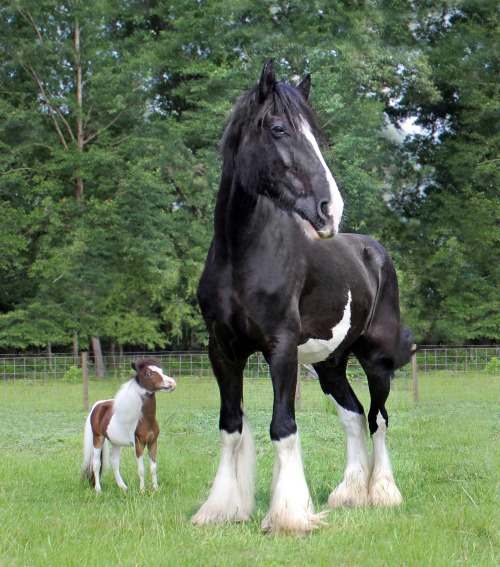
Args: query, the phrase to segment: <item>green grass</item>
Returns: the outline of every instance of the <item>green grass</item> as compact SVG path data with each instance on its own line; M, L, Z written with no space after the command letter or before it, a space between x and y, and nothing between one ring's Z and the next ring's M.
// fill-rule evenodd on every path
M115 485L112 475L105 476L100 497L80 481L82 431L85 417L81 403L80 384L0 384L1 459L0 464L0 566L100 566L106 565L227 566L321 565L330 566L439 566L456 565L493 566L498 564L498 515L499 427L497 398L491 396L491 381L478 388L476 381L462 380L451 396L449 386L458 377L433 377L431 394L423 379L419 409L411 404L411 390L396 387L388 405L390 424L388 440L395 475L406 502L397 509L336 510L329 513L329 525L303 538L263 535L258 527L268 508L274 454L268 437L271 384L251 384L246 400L248 415L257 443L257 507L249 523L201 527L192 526L188 520L207 495L217 467L219 455L217 392L214 383L183 380L176 392L158 398L161 433L158 457L160 492L139 493L135 459L130 448L122 452L122 474L130 489L124 496ZM324 509L329 493L341 479L344 465L344 438L336 415L319 392L317 382L304 382L302 392L303 410L298 415L306 473L317 511ZM91 400L113 395L117 383L91 383ZM364 404L367 398L366 387L355 385ZM20 402L29 398L25 413ZM445 384L442 392L437 385L439 379ZM68 402L70 410L60 409Z

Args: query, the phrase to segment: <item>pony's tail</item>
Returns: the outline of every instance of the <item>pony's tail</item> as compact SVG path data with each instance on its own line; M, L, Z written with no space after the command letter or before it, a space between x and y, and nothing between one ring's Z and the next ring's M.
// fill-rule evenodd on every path
M95 483L93 468L93 453L94 449L93 442L93 435L91 421L92 410L88 415L85 424L84 432L83 453L82 478L83 481L88 481L93 487ZM110 467L109 445L106 439L102 447L101 458L101 464L100 471L101 475L105 474Z
M88 481L93 487L94 483L94 477L92 461L93 461L93 435L91 423L91 416L92 412L90 412L87 417L84 430L83 453L82 478L83 481Z

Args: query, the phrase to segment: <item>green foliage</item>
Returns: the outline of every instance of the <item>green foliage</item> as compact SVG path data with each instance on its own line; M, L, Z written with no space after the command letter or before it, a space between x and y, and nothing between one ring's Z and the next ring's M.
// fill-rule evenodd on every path
M191 348L203 344L206 337L196 303L196 287L211 237L213 209L220 169L216 148L235 98L259 77L263 61L273 56L280 79L295 83L308 71L314 76L311 97L330 145L323 150L346 200L343 230L364 232L382 240L394 253L401 276L405 316L420 340L465 342L499 338L498 263L490 260L499 255L498 142L498 60L495 45L498 14L492 0L356 2L318 0L299 3L185 0L142 2L92 0L61 5L49 0L20 0L0 7L0 215L9 221L0 223L0 348L24 348L49 342L68 345L77 334L83 344L95 335L112 344ZM412 118L424 129L403 145L399 121Z
M492 357L488 362L487 366L486 367L486 371L491 374L500 375L500 358L494 357Z

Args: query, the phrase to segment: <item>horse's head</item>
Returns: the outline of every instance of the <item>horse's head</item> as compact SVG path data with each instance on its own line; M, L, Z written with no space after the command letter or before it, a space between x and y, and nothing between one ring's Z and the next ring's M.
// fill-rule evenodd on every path
M343 209L343 202L334 179L323 158L316 137L318 130L314 114L307 103L311 82L309 74L297 88L276 81L273 64L270 60L264 67L259 84L244 95L236 105L222 142L222 149L225 161L228 155L238 183L249 192L270 198L277 206L293 215L304 227L306 234L318 240L331 237L338 231Z
M160 364L155 358L146 358L131 362L131 367L137 372L136 379L139 385L149 393L153 393L159 391L173 391L176 387L176 381L164 374Z

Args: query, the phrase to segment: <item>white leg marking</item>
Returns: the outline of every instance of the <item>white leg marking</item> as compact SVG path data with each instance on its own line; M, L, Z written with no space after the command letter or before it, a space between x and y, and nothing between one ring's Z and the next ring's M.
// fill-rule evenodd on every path
M342 482L329 496L328 504L331 508L344 506L353 507L366 505L368 497L368 486L370 470L366 445L367 432L365 416L345 409L336 402L332 395L329 396L336 406L339 417L346 436L346 465Z
M112 469L115 477L118 487L123 490L127 490L127 487L124 482L120 475L119 468L120 456L122 447L115 444L112 448L110 460Z
M373 443L372 468L371 477L369 485L369 503L376 506L395 506L401 504L403 500L400 492L396 485L393 475L390 460L385 441L387 427L384 419L379 411L377 418L378 430L372 435Z
M195 524L217 523L230 520L244 521L250 518L254 505L255 447L253 436L246 420L244 420L241 434L236 432L231 434L221 430L222 452L218 469L208 498L191 520Z
M157 465L155 461L150 457L149 456L150 466L150 471L152 482L153 487L156 491L159 488L157 478Z
M140 483L140 491L143 492L145 491L145 471L143 455L141 455L141 456L137 458L138 470L139 477Z
M101 458L102 448L93 448L93 455L92 464L94 476L94 484L96 492L100 493L102 489L101 487L100 480Z
M282 440L273 442L275 450L275 460L270 509L261 526L263 531L273 533L283 531L295 533L303 533L315 529L324 523L324 513L315 514L303 468L298 434L294 434Z

